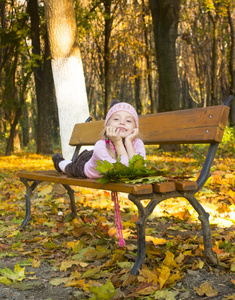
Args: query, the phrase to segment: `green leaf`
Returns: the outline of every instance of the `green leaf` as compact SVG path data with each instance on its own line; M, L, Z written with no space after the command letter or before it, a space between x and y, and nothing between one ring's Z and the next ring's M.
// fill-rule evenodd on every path
M92 278L94 274L98 273L99 272L100 272L101 267L96 267L94 268L89 270L84 273L81 278Z
M164 177L160 176L154 176L150 177L144 177L131 180L128 180L124 182L134 184L139 183L149 183L149 184L157 182L162 182L168 180Z
M174 300L176 299L175 296L176 293L175 293L171 291L165 290L161 290L163 291L157 291L154 293L154 297L156 297L153 299L161 299L170 300Z
M12 282L11 280L10 280L5 276L0 276L0 283L5 284L3 285L10 286Z
M1 274L8 279L12 280L13 282L18 281L22 281L25 277L25 268L22 268L18 265L20 264L17 264L14 269L14 271L12 271L12 270L8 268L0 269L0 274Z
M58 286L62 284L65 284L68 280L67 276L66 278L54 278L49 282L51 285Z
M146 167L146 162L142 156L139 154L133 156L129 161L129 165L128 167L121 163L119 156L116 162L112 164L107 161L98 161L96 170L103 176L97 180L103 184L110 182L134 183L149 183L165 181L167 179L161 176L152 177L160 172L153 168Z
M94 294L94 297L90 298L90 300L110 300L115 296L116 292L116 291L111 281L108 279L106 283L102 286L92 286L87 288Z

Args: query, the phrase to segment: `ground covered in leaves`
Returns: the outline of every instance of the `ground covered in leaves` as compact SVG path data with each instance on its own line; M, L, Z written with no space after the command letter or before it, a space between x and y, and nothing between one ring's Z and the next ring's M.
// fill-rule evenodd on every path
M109 192L75 188L78 219L72 220L69 215L69 200L64 188L58 185L50 185L43 183L34 192L32 199L32 220L22 231L19 226L24 218L25 208L24 197L25 189L16 174L19 169L52 169L50 157L31 154L19 154L8 157L0 156L0 187L1 191L0 206L0 299L15 299L19 300L30 299L40 300L51 299L55 300L64 299L170 299L235 299L235 202L234 145L230 144L220 148L212 169L212 175L203 189L196 195L200 202L211 215L210 220L214 250L221 263L215 267L210 266L203 257L203 242L201 234L201 225L193 208L183 198L171 199L163 202L156 207L147 224L147 260L138 276L131 276L129 272L136 258L136 234L135 223L138 218L137 210L124 193L120 195L120 202L126 247L119 248L115 232L113 204ZM152 147L148 148L148 159L161 170L168 170L174 176L191 174L194 180L198 175L205 152L205 147L183 148L180 153L165 153L158 150L155 155Z

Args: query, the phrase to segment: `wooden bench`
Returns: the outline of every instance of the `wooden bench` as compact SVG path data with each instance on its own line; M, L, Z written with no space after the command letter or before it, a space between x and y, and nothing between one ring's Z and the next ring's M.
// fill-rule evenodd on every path
M121 192L129 194L128 197L138 208L138 219L136 223L137 231L137 259L130 273L136 276L145 259L146 253L145 228L148 217L150 216L157 204L169 198L182 197L186 198L197 212L202 225L205 257L213 264L217 264L217 259L212 250L212 245L209 221L209 215L195 197L194 195L203 187L210 175L210 169L214 159L218 146L222 139L225 127L228 120L229 108L234 96L230 96L223 105L203 108L192 109L162 113L145 115L140 117L140 129L145 145L168 144L210 144L206 157L199 176L196 181L173 181L151 184L132 184L112 183L102 184L93 179L75 178L65 175L54 170L44 171L34 171L30 172L23 170L17 174L26 187L26 213L25 218L21 225L22 227L26 225L30 218L30 198L33 191L39 183L44 182L58 183L63 185L66 189L70 197L71 207L73 217L77 216L73 189L69 186L75 186ZM73 159L76 157L81 146L86 145L93 145L101 136L104 125L104 121L95 121L75 125L69 144L76 147ZM145 207L140 200L150 199L148 203Z

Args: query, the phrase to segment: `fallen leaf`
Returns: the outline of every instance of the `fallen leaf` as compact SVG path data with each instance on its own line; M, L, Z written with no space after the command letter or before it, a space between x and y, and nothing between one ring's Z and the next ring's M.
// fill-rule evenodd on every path
M163 265L162 265L161 269L158 269L159 273L159 279L158 279L160 287L159 289L161 290L167 281L170 275L170 270L167 266Z
M32 267L35 268L39 268L40 266L40 261L35 259L33 259L32 262Z
M163 291L156 291L153 296L154 296L154 299L158 299L161 300L159 299L170 300L174 300L176 299L175 296L177 294L171 291L165 290L161 290Z
M66 284L67 283L69 279L67 278L54 278L48 282L51 283L49 284L56 286L63 284Z
M208 297L212 297L217 295L217 289L215 288L213 289L209 282L205 282L199 287L194 287L195 292L200 296L206 295Z
M90 300L110 300L115 296L116 292L116 291L111 281L108 279L106 283L102 286L91 286L87 288L94 294L94 297L90 298Z

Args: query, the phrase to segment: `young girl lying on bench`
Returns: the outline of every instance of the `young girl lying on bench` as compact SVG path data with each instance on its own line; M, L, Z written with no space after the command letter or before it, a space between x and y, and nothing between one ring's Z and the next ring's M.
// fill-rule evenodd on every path
M52 157L55 169L60 172L63 172L70 176L77 177L99 178L101 176L96 169L98 160L107 161L111 163L115 163L118 156L121 156L121 163L128 166L129 161L134 155L139 154L145 159L145 152L144 143L137 137L139 132L139 121L137 113L133 106L124 102L117 103L112 101L111 106L108 112L105 121L105 129L103 138L96 143L92 151L85 150L72 161L66 160L58 153L54 154Z

